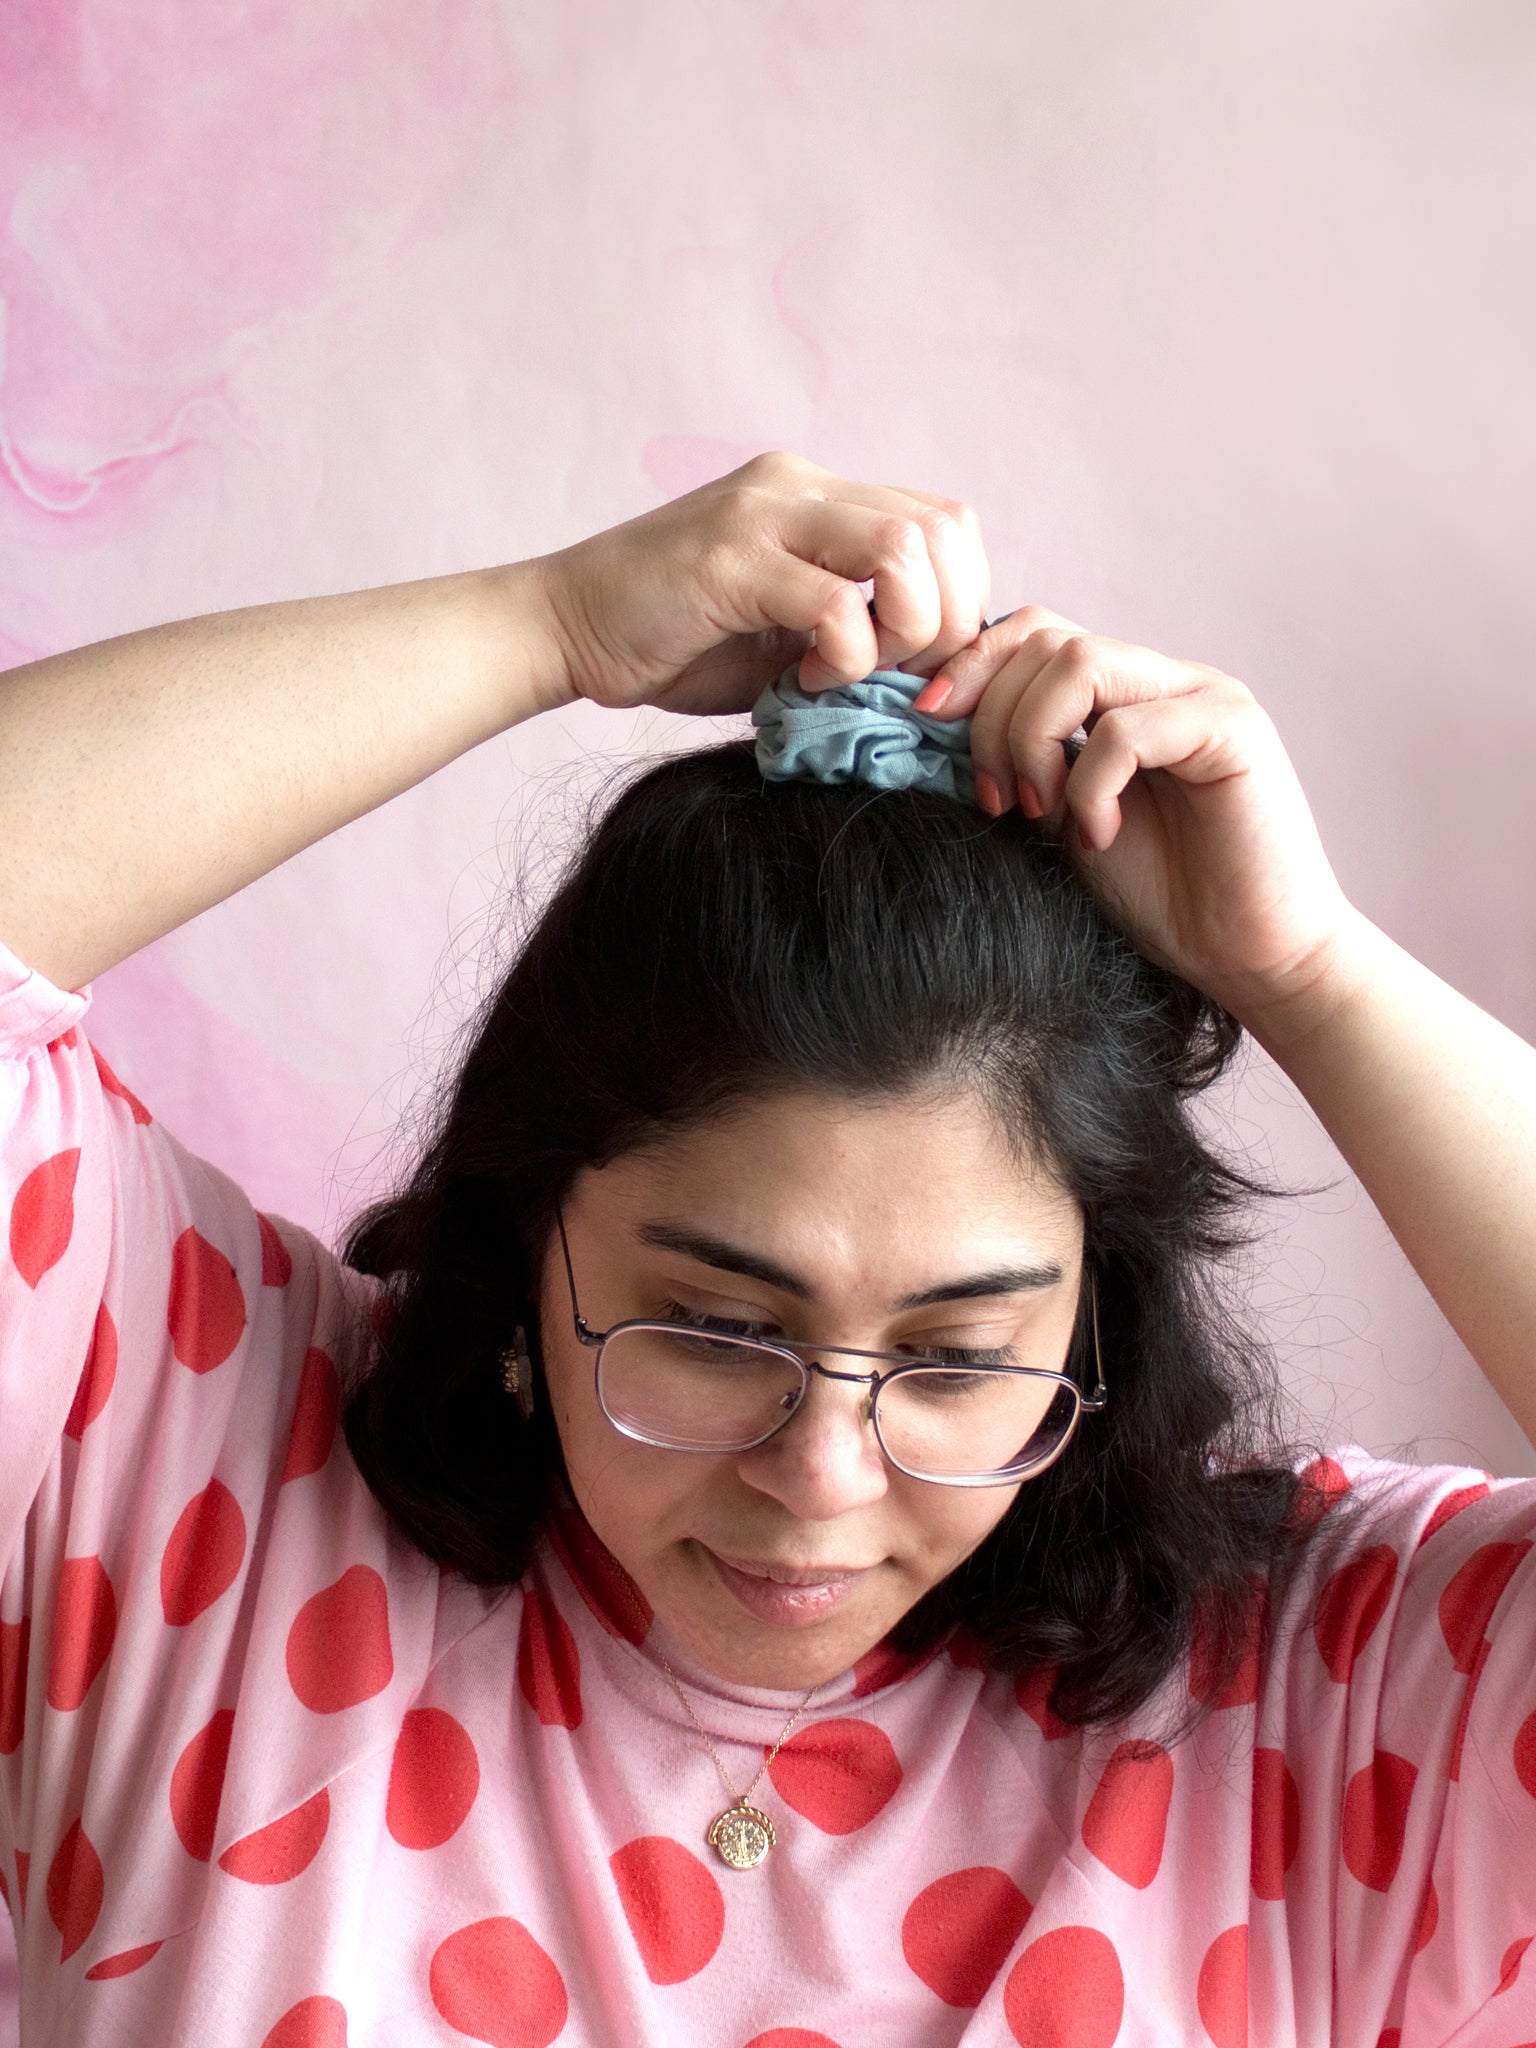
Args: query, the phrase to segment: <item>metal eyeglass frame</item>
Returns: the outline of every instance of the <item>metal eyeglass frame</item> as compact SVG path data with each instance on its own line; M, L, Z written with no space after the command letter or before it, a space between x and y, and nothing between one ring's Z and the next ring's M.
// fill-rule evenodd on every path
M723 1447L664 1444L615 1419L603 1397L601 1374L603 1349L612 1337L633 1330L684 1330L710 1336L676 1320L645 1318L623 1320L604 1331L593 1331L580 1313L563 1214L557 1204L556 1217L571 1299L575 1336L584 1347L595 1349L594 1390L604 1416L620 1434L651 1447L704 1455L733 1456L758 1447L780 1431L802 1407L812 1372L831 1380L868 1386L860 1419L872 1423L881 1453L897 1471L926 1483L963 1487L1011 1484L1044 1471L1065 1452L1083 1414L1096 1415L1107 1407L1108 1393L1102 1368L1096 1281L1089 1275L1090 1307L1096 1384L1088 1395L1068 1373L1041 1368L1008 1366L957 1367L942 1360L791 1340L770 1340L743 1337L735 1341L781 1357L796 1365L802 1374L800 1392L774 1425L748 1443ZM984 1474L942 1477L911 1471L889 1452L880 1429L878 1406L880 1392L889 1381L917 1371L986 1372L1049 1380L1068 1387L1076 1403L1073 1419L1050 1456ZM805 1350L886 1363L891 1370L856 1374L832 1370L799 1354Z

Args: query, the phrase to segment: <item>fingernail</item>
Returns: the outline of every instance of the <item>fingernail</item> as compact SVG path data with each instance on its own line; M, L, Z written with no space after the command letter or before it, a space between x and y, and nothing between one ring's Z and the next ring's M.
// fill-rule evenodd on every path
M1044 807L1039 796L1031 784L1022 776L1016 779L1019 803L1024 814L1029 820L1038 821L1044 816Z
M1000 791L996 780L988 773L978 770L975 777L977 798L982 808L993 818L1002 815L1003 806Z
M938 713L953 694L954 684L948 677L934 676L913 700L913 710L924 713Z
M1080 821L1073 820L1072 829L1076 842L1082 852L1091 854L1097 850L1087 836Z

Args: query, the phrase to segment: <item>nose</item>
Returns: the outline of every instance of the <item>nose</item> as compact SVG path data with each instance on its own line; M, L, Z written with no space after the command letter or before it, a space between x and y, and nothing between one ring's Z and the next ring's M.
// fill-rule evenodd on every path
M889 1486L889 1471L868 1417L870 1388L864 1383L846 1384L843 1376L833 1378L814 1368L800 1406L780 1431L738 1460L738 1470L746 1483L776 1500L799 1520L828 1520L881 1499Z

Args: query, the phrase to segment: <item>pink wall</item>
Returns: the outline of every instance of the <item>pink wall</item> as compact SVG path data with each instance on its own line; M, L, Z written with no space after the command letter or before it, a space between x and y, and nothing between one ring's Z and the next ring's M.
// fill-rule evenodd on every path
M1033 597L1100 629L1222 665L1256 687L1294 748L1341 874L1367 911L1514 1026L1535 1027L1532 514L1532 18L1520 0L1453 11L1379 0L1255 11L1206 0L1042 6L1010 0L759 0L749 7L382 0L324 9L282 0L29 0L0 19L12 122L1 147L0 660L16 661L170 616L544 551L779 444L844 471L967 495L988 522L1000 610ZM114 1063L180 1134L289 1216L332 1230L389 1165L384 1141L461 1016L509 845L553 832L604 760L675 735L667 723L578 713L490 745L101 980L95 1030ZM1280 1213L1254 1267L1299 1395L1322 1433L1530 1472L1536 1459L1440 1321L1311 1123L1270 1073L1255 1070L1229 1115L1284 1179L1341 1176L1337 1190Z

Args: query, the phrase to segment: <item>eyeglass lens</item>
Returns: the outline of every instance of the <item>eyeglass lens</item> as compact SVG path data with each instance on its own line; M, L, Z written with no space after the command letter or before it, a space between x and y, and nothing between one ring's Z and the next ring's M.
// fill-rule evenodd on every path
M698 1451L745 1449L761 1441L798 1406L806 1378L795 1359L758 1345L668 1326L640 1326L609 1336L599 1366L599 1397L610 1419L624 1431L659 1446ZM1041 1462L1053 1456L1071 1432L1079 1407L1071 1387L1051 1374L935 1366L895 1375L882 1385L878 1398L878 1428L887 1453L904 1471L927 1478L971 1478Z

